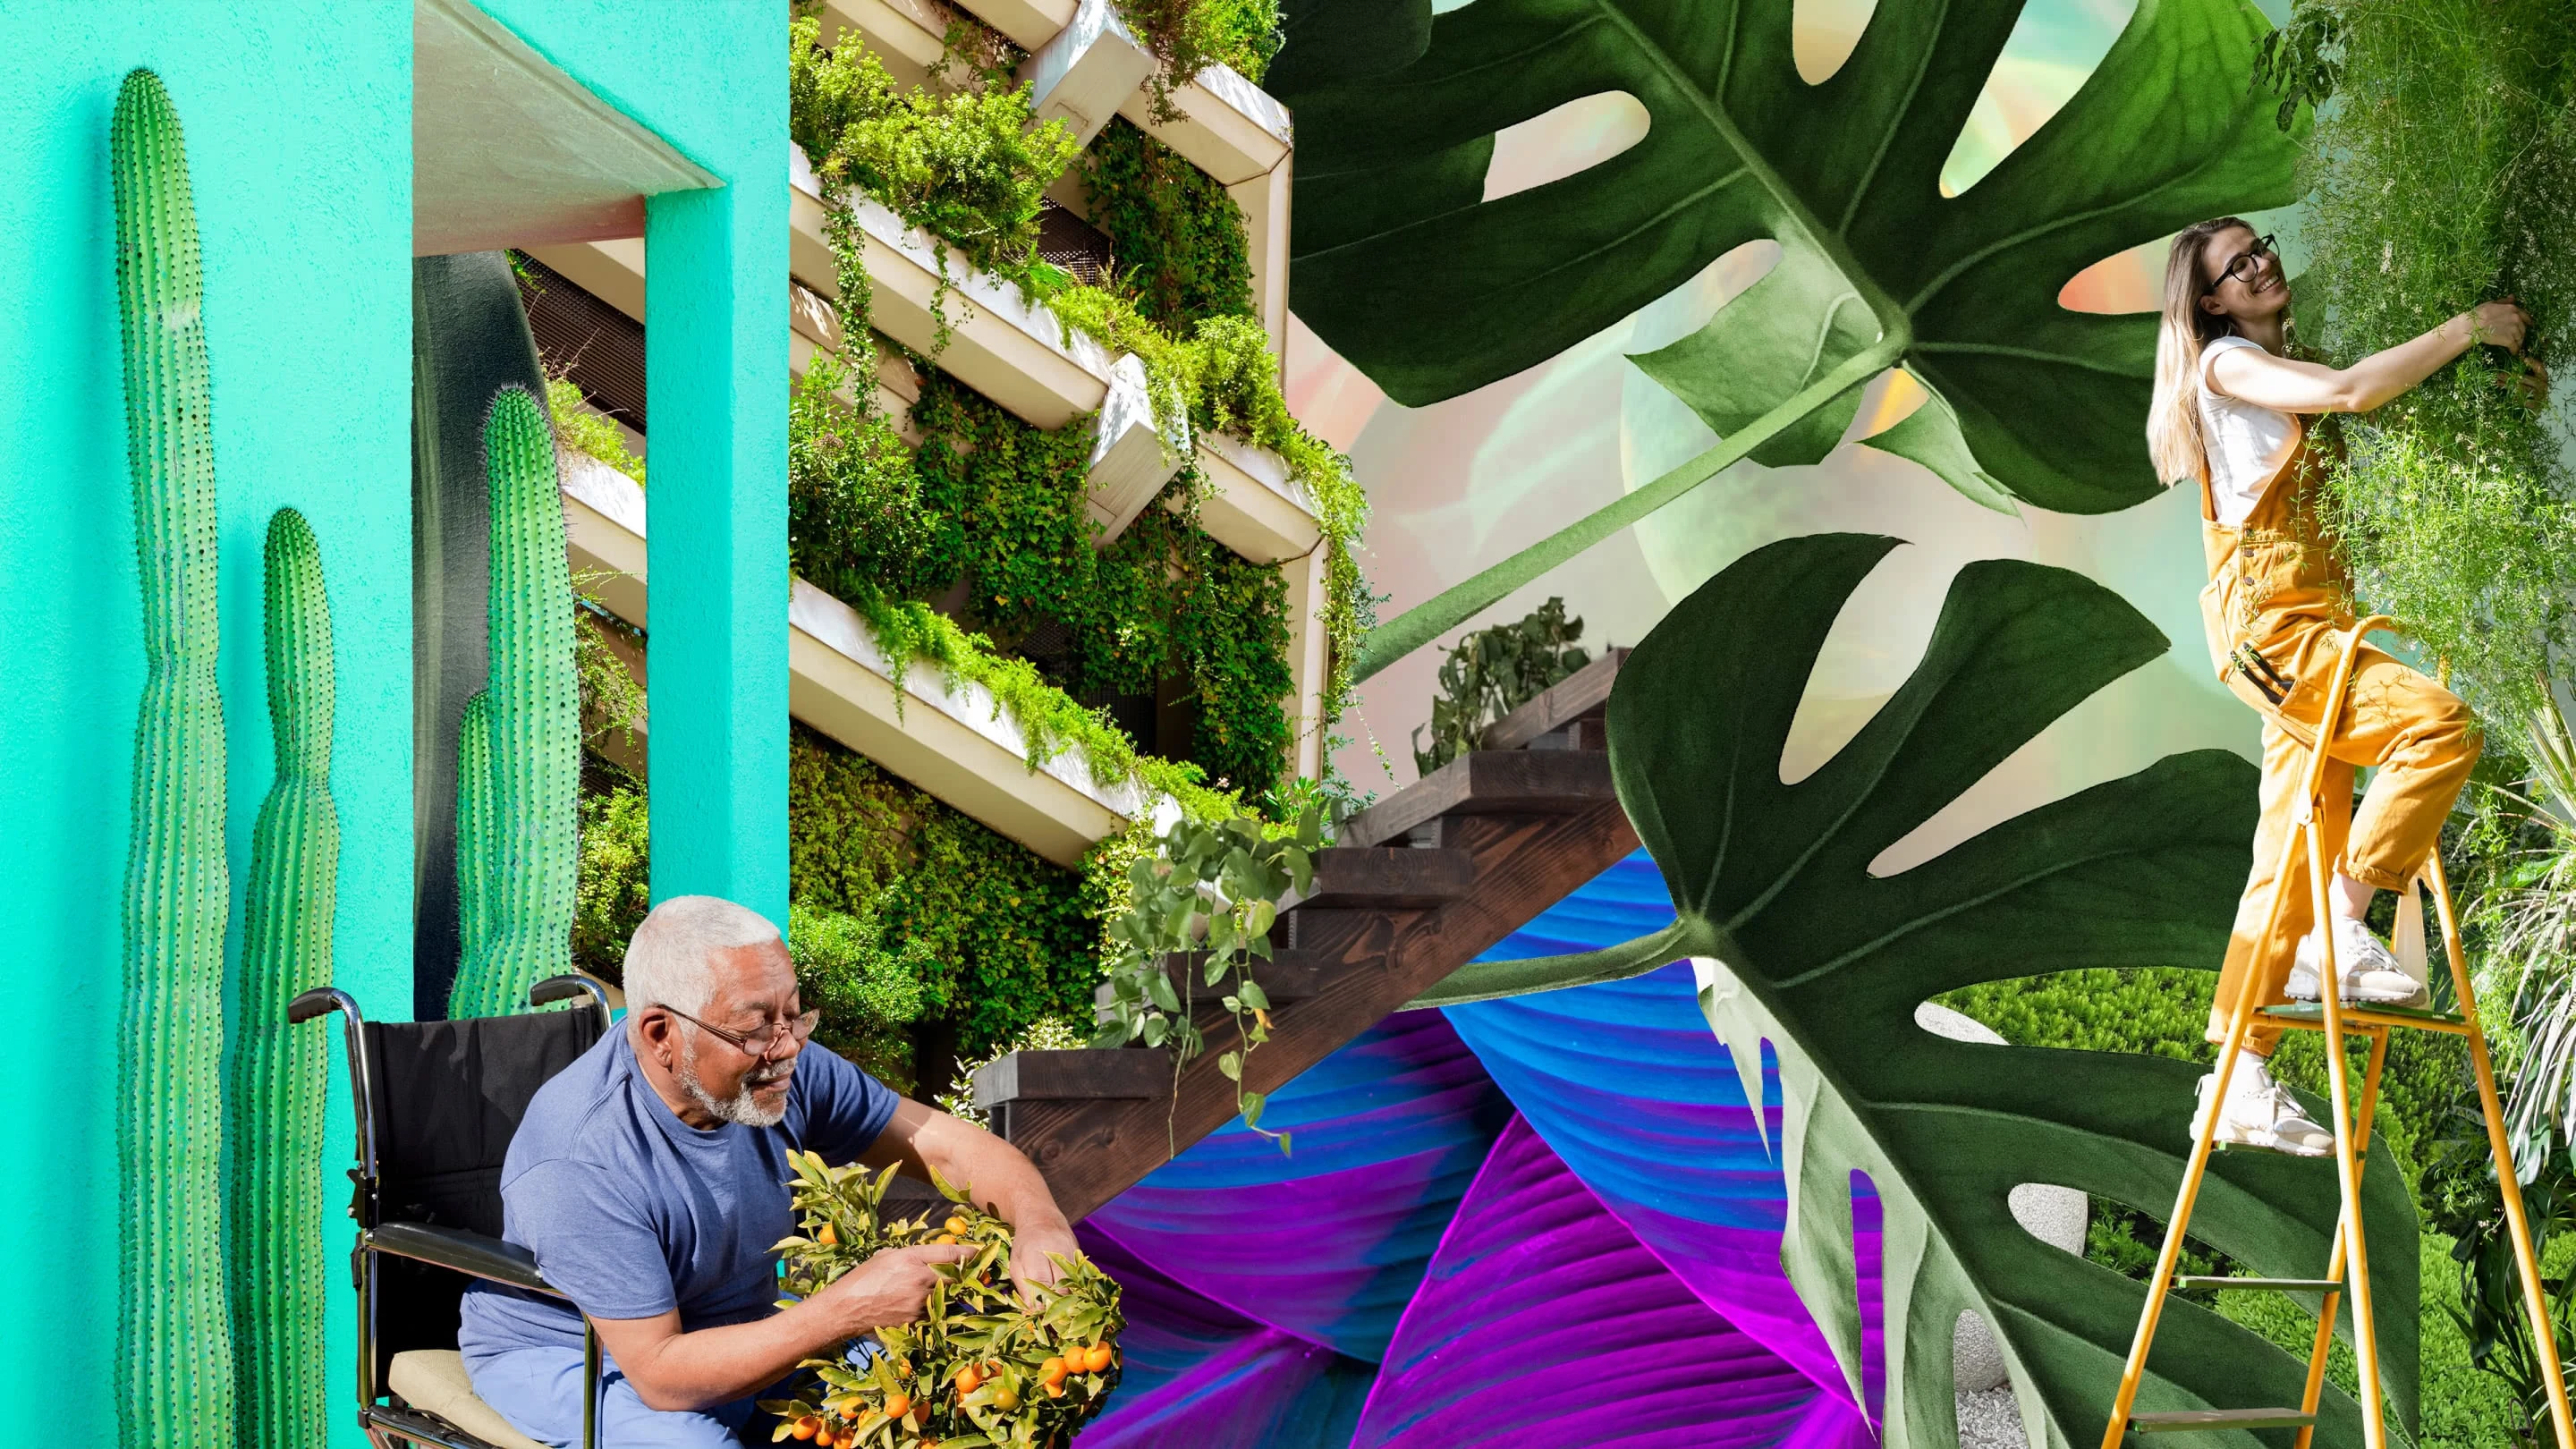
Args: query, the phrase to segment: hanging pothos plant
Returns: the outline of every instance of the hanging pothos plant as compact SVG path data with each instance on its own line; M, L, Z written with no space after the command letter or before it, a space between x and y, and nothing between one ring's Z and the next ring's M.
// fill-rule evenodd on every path
M1289 1150L1291 1134L1259 1127L1266 1095L1242 1086L1245 1060L1269 1035L1268 999L1253 975L1252 962L1273 958L1269 932L1284 894L1312 887L1312 854L1322 846L1322 812L1310 805L1289 833L1274 835L1259 816L1246 814L1222 821L1177 820L1159 835L1156 853L1138 858L1129 869L1129 907L1108 925L1110 1004L1091 1045L1100 1049L1139 1043L1173 1050L1176 1089L1181 1066L1205 1049L1205 1038L1192 1016L1200 990L1214 991L1236 1027L1238 1045L1220 1057L1219 1068L1237 1087L1238 1106L1247 1127Z

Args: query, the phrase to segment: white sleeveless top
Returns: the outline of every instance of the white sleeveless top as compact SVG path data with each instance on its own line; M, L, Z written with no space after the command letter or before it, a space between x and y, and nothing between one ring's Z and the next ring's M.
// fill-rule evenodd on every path
M2217 523L2232 527L2241 525L2295 446L2299 426L2291 415L2218 393L2210 377L2210 364L2224 351L2244 347L2261 351L2260 344L2240 336L2226 336L2207 342L2200 355L2200 417Z

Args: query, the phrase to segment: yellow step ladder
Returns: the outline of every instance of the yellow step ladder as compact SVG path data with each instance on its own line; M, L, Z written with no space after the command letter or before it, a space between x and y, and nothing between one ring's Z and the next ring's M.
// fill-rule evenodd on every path
M2576 1449L2576 1434L2486 1044L2481 1032L2447 882L2436 850L2408 889L2408 901L2429 888L2439 920L2458 1008L2455 1013L2341 1004L2331 931L2321 931L2320 1003L2257 1008L2256 972L2245 972L2218 1061L2212 1109L2202 1115L2101 1447L2121 1449L2127 1434L2229 1429L2298 1428L2297 1449L2310 1449L2341 1295L2350 1292L2365 1449L2386 1449L2380 1374L2359 1191L2391 1029L2416 1029L2461 1035L2468 1043L2489 1145L2495 1160L2524 1296L2544 1369L2558 1449ZM2319 1279L2177 1277L2175 1269L2211 1153L2215 1129L2237 1053L2258 1011L2280 1026L2325 1033L2341 1211L2330 1265ZM2203 1286L2323 1293L2301 1404L2294 1408L2242 1408L2133 1413L2168 1290ZM2374 616L2358 622L2346 636L2321 716L2320 747L2310 749L2295 836L2286 844L2265 929L2267 938L2279 930L2301 855L2317 922L2327 921L2330 863L2322 849L2322 794L2328 740L2347 698L2353 661L2364 636L2391 623ZM2370 1042L2357 1105L2344 1046L2355 1032Z

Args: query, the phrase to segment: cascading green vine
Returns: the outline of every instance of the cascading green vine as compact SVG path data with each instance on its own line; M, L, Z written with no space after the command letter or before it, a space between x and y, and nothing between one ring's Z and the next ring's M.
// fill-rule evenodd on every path
M112 116L109 142L129 469L133 498L146 673L138 717L122 914L124 963L119 1022L118 1180L121 1185L115 1397L121 1443L133 1449L176 1443L228 1446L236 1441L236 1385L232 1330L224 1286L223 1169L224 941L231 889L226 853L225 740L218 683L217 506L199 244L180 121L160 78L140 68L125 77Z
M470 837L460 828L460 880L470 865L488 872L482 890L489 932L483 950L462 960L450 1002L451 1016L497 1015L521 1008L530 985L566 968L575 901L581 728L571 586L553 440L543 405L524 389L510 386L495 396L484 430L485 463L491 491L489 628L490 846L476 862L464 860ZM469 791L460 787L460 827Z
M287 1025L287 1005L305 990L331 983L339 830L329 780L334 681L330 622L318 543L301 514L282 508L271 519L264 554L265 657L277 776L256 823L244 917L239 1021L228 1098L226 1236L231 1274L242 1446L319 1445L327 1438L323 1325L328 1272L318 1248L323 1228L322 1152L329 1054L323 1035Z

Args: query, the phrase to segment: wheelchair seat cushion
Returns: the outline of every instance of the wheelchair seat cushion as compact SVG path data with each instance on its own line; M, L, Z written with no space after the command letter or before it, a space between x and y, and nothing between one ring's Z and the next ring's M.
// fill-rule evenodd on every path
M500 1449L547 1449L521 1432L474 1394L460 1355L453 1350L413 1350L394 1355L388 1381L390 1388L412 1407L434 1414L453 1426Z

